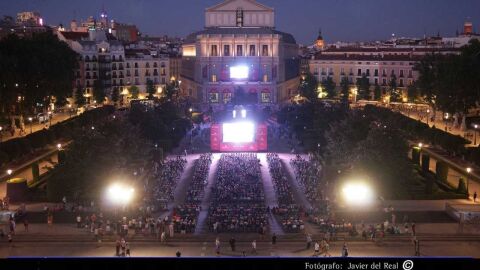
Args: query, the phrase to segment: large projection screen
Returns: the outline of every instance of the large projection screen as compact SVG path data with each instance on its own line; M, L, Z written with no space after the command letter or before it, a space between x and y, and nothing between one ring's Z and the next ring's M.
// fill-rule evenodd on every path
M255 136L255 127L254 123L248 122L239 122L235 123L225 123L222 125L223 143L250 143L254 142Z
M244 79L248 78L249 70L247 66L234 66L230 67L230 78L233 79Z

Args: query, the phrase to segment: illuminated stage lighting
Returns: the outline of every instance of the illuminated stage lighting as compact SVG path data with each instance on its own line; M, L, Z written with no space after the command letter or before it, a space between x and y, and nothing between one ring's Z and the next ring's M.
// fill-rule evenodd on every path
M233 66L231 67L230 68L230 78L233 79L244 79L248 78L248 76L249 70L247 66Z
M235 123L225 123L222 125L223 141L225 143L250 143L254 141L255 127L254 123L250 122L239 122Z

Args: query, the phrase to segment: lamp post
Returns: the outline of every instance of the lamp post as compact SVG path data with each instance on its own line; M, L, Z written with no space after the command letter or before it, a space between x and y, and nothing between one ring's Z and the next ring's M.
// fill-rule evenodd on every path
M447 126L447 122L449 118L449 114L447 113L445 113L445 118L444 116L445 120L445 128L444 126L446 133L448 131Z
M48 112L49 118L49 129L51 127L52 123L52 116L53 118L52 113L51 111Z
M30 123L30 130L32 135L33 130L32 125L33 125L32 122L33 118L31 117L28 118L28 119Z
M470 167L468 167L466 168L467 176L467 193L468 199L470 198L469 195L469 182L470 174L472 170Z
M0 126L0 142L2 142L2 138L3 134L2 133L3 128L4 127Z
M69 104L67 105L69 109L68 108L69 114L69 118L71 118L71 110L72 106L73 105Z
M477 144L476 137L477 139L477 134L478 124L474 124L474 146L478 145Z
M9 176L11 175L13 171L10 169L9 169L6 171Z
M426 116L427 120L427 125L429 125L430 111L431 110L427 109L427 118Z

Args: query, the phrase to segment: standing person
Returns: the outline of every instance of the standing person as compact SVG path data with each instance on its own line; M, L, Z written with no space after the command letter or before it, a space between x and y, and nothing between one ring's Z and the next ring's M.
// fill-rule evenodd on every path
M307 234L306 239L306 249L309 250L311 248L312 238L310 234Z
M161 234L160 241L161 239L161 243L165 243L166 241L166 234L164 230Z
M330 257L331 256L329 252L329 243L327 242L325 242L324 249L324 257L328 257L326 256Z
M123 257L125 256L126 248L126 242L124 238L122 238L121 241L121 249L122 253L121 251L121 256Z
M27 218L26 220L25 218L24 223L25 232L28 232L28 228L29 224Z
M220 255L220 241L218 237L217 237L215 241L215 247L217 256Z
M76 220L77 224L77 228L81 228L81 223L82 219L80 215L81 214L77 215Z
M273 233L272 238L272 245L276 245L277 237L275 233Z
M409 227L408 223L406 223L404 224L405 234L408 234L409 232Z
M318 242L319 241L316 241L314 247L314 256L318 256L320 253L320 246Z
M413 222L411 227L412 229L412 235L415 236L416 234L416 226L414 222Z
M10 232L7 236L9 244L10 243L12 243L13 239L12 240L12 236Z
M420 256L420 245L419 240L416 239L415 250L415 256Z
M119 239L117 239L116 244L116 256L119 256L120 254L120 252L121 244Z
M256 240L253 240L252 243L252 254L256 254L255 255L257 254L257 249L256 251L257 247Z
M475 204L477 197L477 192L475 191L473 195L473 200Z
M232 237L229 241L231 248L231 249L234 253L235 249L235 243L236 241L234 237Z
M345 242L342 248L342 257L348 257L348 249L346 244Z
M176 256L177 257L181 257L181 252L178 250L177 249Z
M169 234L170 238L173 238L174 234L174 226L172 221L169 225Z
M128 242L125 243L126 256L131 257L130 252L130 246Z

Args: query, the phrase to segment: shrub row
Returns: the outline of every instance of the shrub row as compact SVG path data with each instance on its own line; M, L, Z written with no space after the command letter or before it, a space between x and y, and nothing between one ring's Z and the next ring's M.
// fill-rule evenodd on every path
M30 153L34 150L42 148L58 139L72 139L72 131L77 127L82 127L88 124L90 124L113 113L115 109L114 107L108 105L87 111L79 116L76 116L52 126L48 129L44 129L22 137L9 140L1 143L0 146L0 166L6 163L22 157Z

